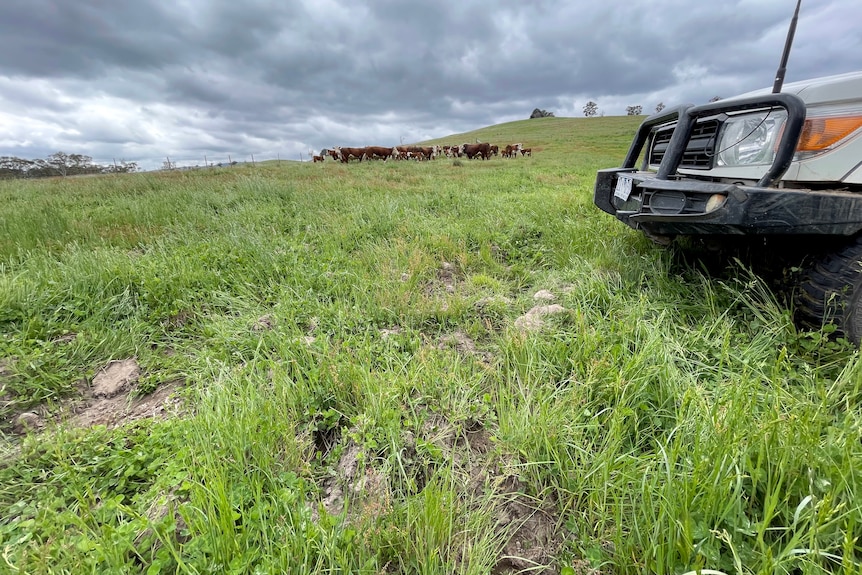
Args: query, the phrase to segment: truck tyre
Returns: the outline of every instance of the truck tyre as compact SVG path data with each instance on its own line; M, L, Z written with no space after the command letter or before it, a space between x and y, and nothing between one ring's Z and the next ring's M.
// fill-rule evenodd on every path
M808 266L802 273L795 299L796 318L798 323L805 327L819 330L824 324L834 323L838 329L838 333L858 346L862 340L862 235L856 238L839 249L820 258Z

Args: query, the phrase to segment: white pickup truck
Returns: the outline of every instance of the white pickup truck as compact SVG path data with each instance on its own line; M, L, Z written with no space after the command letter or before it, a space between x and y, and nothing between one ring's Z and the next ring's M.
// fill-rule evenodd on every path
M594 193L595 205L663 244L678 236L696 236L718 243L740 239L772 242L776 245L803 237L808 257L794 297L797 321L811 328L834 322L841 334L858 344L862 339L862 71L788 84L777 94L766 89L698 106L685 105L650 116L641 125L621 167L598 171Z

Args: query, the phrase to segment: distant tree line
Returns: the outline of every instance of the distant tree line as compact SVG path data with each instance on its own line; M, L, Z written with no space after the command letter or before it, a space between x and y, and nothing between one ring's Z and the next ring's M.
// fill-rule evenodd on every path
M57 152L44 159L36 159L32 160L8 156L0 156L0 179L31 178L95 174L128 173L137 171L138 167L136 162L121 162L108 165L94 164L92 157L80 154L68 154L64 152Z
M599 114L599 109L597 103L590 101L583 107L583 112L586 117L591 117ZM626 106L626 114L630 116L639 115L643 114L643 106L639 105ZM659 102L655 108L655 112L659 113L666 108L665 104L663 102ZM722 99L721 97L717 96L710 99L709 102L716 102Z

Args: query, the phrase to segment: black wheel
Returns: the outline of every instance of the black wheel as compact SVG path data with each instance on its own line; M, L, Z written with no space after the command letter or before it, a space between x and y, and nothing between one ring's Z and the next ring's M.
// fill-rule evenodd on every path
M835 324L841 335L858 345L862 339L862 235L836 250L821 257L808 266L801 274L799 286L794 299L797 322L806 328L818 329L829 322Z

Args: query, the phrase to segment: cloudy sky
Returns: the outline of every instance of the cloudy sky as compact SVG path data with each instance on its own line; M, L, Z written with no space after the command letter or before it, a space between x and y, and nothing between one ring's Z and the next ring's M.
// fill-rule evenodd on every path
M181 165L248 159L295 158L331 145L388 145L419 141L527 117L536 106L562 116L582 116L585 102L595 100L604 115L623 115L628 105L640 105L649 113L658 104L698 103L772 85L796 0L431 0L0 0L0 155L39 159L57 151L90 155L96 162L137 161L144 168L158 168L167 156ZM787 82L862 69L861 0L803 0Z

